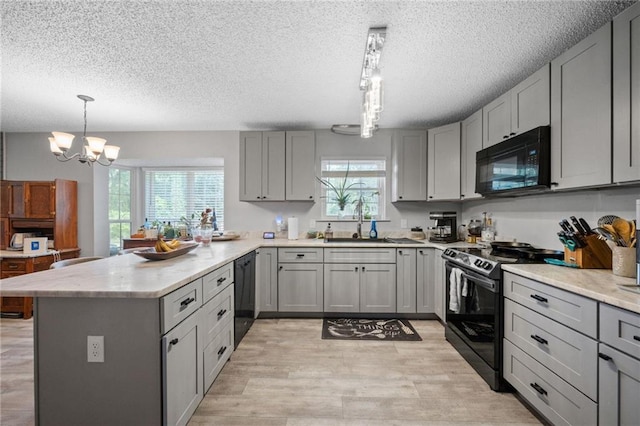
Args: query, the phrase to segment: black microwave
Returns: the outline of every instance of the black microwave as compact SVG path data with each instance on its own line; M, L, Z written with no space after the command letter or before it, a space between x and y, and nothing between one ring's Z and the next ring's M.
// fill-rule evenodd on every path
M485 196L502 195L515 195L525 192L545 190L550 187L550 126L541 126L502 142L477 152L476 157L476 192Z

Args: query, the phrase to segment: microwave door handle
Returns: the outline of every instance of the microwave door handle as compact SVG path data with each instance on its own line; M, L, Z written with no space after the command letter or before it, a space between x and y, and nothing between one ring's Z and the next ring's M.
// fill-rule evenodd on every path
M489 290L495 291L496 285L494 281L492 280L484 279L474 275L474 276L468 274L463 272L462 275L464 277L468 280L470 280L479 284L486 288L491 289Z

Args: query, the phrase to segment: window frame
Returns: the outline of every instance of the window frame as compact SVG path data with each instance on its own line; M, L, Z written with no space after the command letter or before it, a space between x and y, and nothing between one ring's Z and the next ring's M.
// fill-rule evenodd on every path
M130 199L129 202L130 208L128 220L119 219L117 220L109 218L109 213L107 213L109 254L112 255L111 250L111 224L124 224L128 223L130 227L130 233L134 233L134 223L136 216L136 207L135 203L137 191L137 169L138 168L118 165L113 165L110 170L124 170L130 172L129 191L129 195ZM107 203L108 209L110 209L111 199L111 192L108 185L111 183L111 176L108 177L107 198ZM118 246L118 250L123 249L123 239L131 237L128 235L122 235L122 229L121 227L120 236L120 241ZM120 196L123 194L117 194Z

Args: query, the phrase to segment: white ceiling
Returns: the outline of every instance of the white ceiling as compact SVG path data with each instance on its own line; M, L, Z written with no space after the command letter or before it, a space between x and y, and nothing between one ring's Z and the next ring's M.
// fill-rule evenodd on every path
M218 130L328 128L335 123L358 123L361 98L359 80L367 31L370 26L388 26L387 40L381 57L381 70L386 83L385 106L379 127L431 127L465 118L611 19L634 1L256 1L191 1L183 0L121 1L2 1L2 48L1 129L8 132L61 130L77 132L82 129L82 103L75 95L84 93L97 99L88 105L88 131Z

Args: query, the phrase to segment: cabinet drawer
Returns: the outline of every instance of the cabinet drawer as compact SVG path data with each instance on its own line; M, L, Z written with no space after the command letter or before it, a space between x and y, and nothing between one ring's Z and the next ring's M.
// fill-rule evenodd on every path
M640 359L640 315L605 304L600 304L600 340L605 343L630 355Z
M162 328L161 333L164 334L170 330L194 312L197 311L202 304L202 277L161 298L161 320Z
M396 248L324 248L324 263L396 263Z
M204 390L203 394L205 394L213 383L215 379L222 369L225 363L230 357L234 347L234 334L233 321L230 321L215 337L213 341L205 346L203 360L204 384Z
M278 248L278 262L293 262L316 263L323 263L323 248L306 248Z
M202 278L203 282L203 303L205 303L222 291L223 289L234 281L234 274L233 261L223 266L206 275Z
M212 341L222 328L232 320L234 313L234 285L229 285L209 302L205 303L201 310L201 315L203 315L203 345L205 346Z
M597 414L597 404L560 378L514 345L504 338L503 376L520 394L525 399L555 425L586 425L596 423Z
M504 296L514 301L593 338L597 338L597 317L598 307L596 301L526 278L504 271Z
M23 259L3 259L1 263L1 268L2 272L7 272L11 273L18 272L26 272L26 265L27 261Z
M506 298L505 302L505 321L504 336L521 349L575 387L593 400L597 402L597 378L595 372L597 368L597 342L592 339L566 327Z

